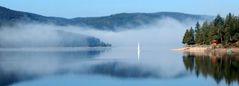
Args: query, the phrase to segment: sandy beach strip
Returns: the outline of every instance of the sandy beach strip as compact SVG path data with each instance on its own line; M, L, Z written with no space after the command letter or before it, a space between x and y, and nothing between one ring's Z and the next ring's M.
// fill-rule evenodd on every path
M224 52L225 53L230 49L232 52L239 53L239 48L220 48L212 49L208 47L184 47L182 48L181 48L171 49L175 51L189 52L206 52L211 50L219 52L223 52L222 53Z

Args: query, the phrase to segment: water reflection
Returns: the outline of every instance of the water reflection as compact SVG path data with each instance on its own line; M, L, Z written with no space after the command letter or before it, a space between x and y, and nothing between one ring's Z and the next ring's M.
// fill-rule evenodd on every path
M206 77L204 78L210 77L214 78L214 79L218 84L223 81L224 81L228 84L226 85L230 85L234 82L235 82L239 83L239 54L237 53L230 54L222 53L211 52L209 53L201 53L185 52L183 56L183 60L186 70L190 71L195 73L197 77L202 76Z
M49 49L44 50L40 49L36 51L28 50L3 50L3 48L0 52L0 86L7 86L14 83L21 81L27 80L31 80L36 78L45 76L59 74L83 70L82 68L86 67L83 62L83 61L87 62L87 60L92 59L102 53L110 50L110 48L89 48L85 49L74 49L69 51L68 49L64 50L65 49L54 49L49 51Z
M15 84L17 84L21 82L25 82L29 80L37 80L45 77L52 76L59 76L68 74L81 75L100 75L105 77L109 77L121 79L148 79L146 78L163 79L169 78L173 79L188 76L188 73L184 70L184 66L181 60L181 55L182 54L155 49L151 48L144 48L144 52L142 52L142 61L137 61L137 55L135 52L134 48L117 48L85 49L71 49L67 50L61 49L54 50L49 49L43 50L30 50L24 51L10 50L0 51L0 85L5 86Z
M123 78L131 78L129 77L137 78L141 78L154 77L158 77L157 71L156 73L155 71L148 69L150 68L144 68L144 67L139 65L135 65L118 62L107 62L109 63L105 63L93 66L91 72L95 74L99 74L111 76Z

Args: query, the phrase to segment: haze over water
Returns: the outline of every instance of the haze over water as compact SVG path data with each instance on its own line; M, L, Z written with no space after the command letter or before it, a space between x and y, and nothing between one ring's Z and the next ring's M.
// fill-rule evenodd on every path
M226 76L223 72L225 69L218 64L214 64L214 66L219 66L209 71L202 68L211 68L212 64L208 56L197 56L193 54L171 51L170 49L181 47L181 38L186 28L190 27L190 25L195 24L196 21L192 21L187 24L183 24L170 18L166 18L154 24L140 27L133 30L118 32L112 32L92 30L78 30L74 27L62 27L65 28L69 28L65 31L80 33L98 37L104 41L111 43L113 47L83 48L79 47L67 48L62 47L50 48L41 48L11 49L0 49L0 86L6 86L10 85L15 86L83 86L108 85L120 86L125 85L131 86L134 85L143 86L147 85L152 86L156 86L160 85L167 86L200 86L231 85L238 86L238 80L236 72L238 72L237 67L233 65L225 66L230 70L228 74L236 74L232 76ZM140 61L138 61L137 54L138 42L140 43L141 53ZM221 61L226 62L230 61L230 59L218 59ZM207 58L207 60L201 59L199 58L202 57ZM233 61L233 64L237 64L237 61ZM183 29L179 31L174 31L178 29ZM219 73L218 77L215 75Z

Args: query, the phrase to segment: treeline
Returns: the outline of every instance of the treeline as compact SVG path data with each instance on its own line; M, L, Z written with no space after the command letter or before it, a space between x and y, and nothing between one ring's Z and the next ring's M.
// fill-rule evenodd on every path
M235 16L230 13L224 18L223 18L219 15L217 15L215 19L210 22L206 21L201 25L197 22L195 28L191 27L190 29L187 29L184 35L182 42L184 44L191 45L195 44L202 45L209 45L213 39L215 42L215 40L219 43L223 45L238 45L239 39L239 16Z

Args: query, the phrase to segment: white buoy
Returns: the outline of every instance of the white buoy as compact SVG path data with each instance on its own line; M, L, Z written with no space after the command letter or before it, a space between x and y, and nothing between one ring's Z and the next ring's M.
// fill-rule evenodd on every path
M138 58L138 62L140 59L140 44L138 43L137 54Z

